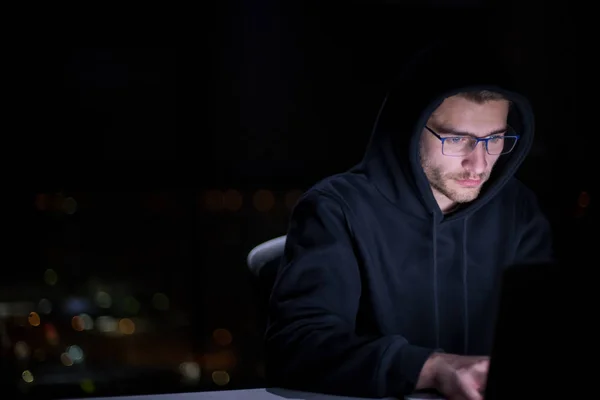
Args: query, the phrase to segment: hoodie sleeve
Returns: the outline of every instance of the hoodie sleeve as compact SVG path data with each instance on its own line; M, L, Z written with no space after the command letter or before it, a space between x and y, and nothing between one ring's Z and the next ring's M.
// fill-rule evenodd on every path
M339 202L327 196L313 191L306 195L298 204L293 213L287 238L284 257L271 296L269 306L269 322L266 334L266 373L270 385L308 391L350 396L373 397L401 396L413 390L423 364L434 350L411 345L401 335L381 336L364 336L356 334L355 325L361 294L360 260L354 247L349 224Z
M538 204L537 199L534 193L523 185L521 199L519 203L517 230L517 235L516 264L520 265L547 262L552 262L554 258L552 246L552 235L550 225L546 217L543 213Z

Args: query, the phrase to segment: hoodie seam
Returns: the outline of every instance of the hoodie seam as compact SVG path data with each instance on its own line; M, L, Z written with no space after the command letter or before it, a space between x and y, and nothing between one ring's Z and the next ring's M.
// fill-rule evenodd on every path
M386 347L382 353L377 364L377 367L374 376L372 377L375 381L375 383L379 382L380 384L381 385L377 385L379 390L379 393L383 393L385 388L380 386L384 385L388 381L385 379L379 379L380 374L383 361L388 353L391 351L392 346L394 343L394 341L390 341L390 342Z
M339 196L325 191L321 189L314 189L316 193L333 201L337 203L341 208L345 218L345 223L351 235L352 240L355 240L355 235L351 225L349 221L349 216L355 216L350 210L349 206L345 200Z
M433 224L432 222L433 232L433 284L434 306L434 323L435 331L436 347L439 348L440 346L440 329L439 306L439 297L438 276L437 253L437 228L435 222L435 218L433 218Z
M468 354L469 332L469 319L468 296L468 268L467 245L467 241L468 235L467 226L468 216L464 219L463 232L463 292L464 319L464 351L465 355Z
M378 185L374 184L371 179L364 177L365 180L370 187L375 189L375 191L391 205L398 210L403 214L408 214L401 207L390 198L382 192L378 186ZM415 214L410 214L410 215L423 220L428 220L428 218L424 217L420 217L419 215ZM426 214L429 216L432 214Z

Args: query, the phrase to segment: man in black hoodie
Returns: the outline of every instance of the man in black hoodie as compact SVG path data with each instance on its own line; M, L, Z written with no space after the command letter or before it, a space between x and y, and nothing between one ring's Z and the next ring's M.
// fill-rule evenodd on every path
M497 287L503 270L512 265L549 261L552 257L550 227L538 207L534 195L513 176L533 143L534 124L530 103L513 88L498 59L484 52L444 47L427 51L410 64L380 110L364 160L349 171L323 180L305 193L293 211L284 254L271 295L266 340L267 377L272 385L325 393L367 397L403 396L417 389L435 389L451 399L478 399L485 383L495 321Z

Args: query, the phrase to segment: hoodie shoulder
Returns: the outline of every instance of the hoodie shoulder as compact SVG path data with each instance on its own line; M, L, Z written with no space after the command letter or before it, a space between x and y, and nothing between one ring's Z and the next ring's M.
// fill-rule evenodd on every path
M539 205L536 194L528 187L523 183L514 177L505 188L512 194L510 199L515 208L515 232L516 253L515 264L522 264L544 262L551 262L554 258L552 231L551 226L545 214Z
M374 189L365 176L361 174L350 172L345 172L325 178L317 183L307 191L307 195L310 193L317 193L335 200L341 204L349 208L353 208L354 203L363 202L366 196L372 195Z
M537 197L535 193L526 185L516 177L512 177L507 183L503 191L504 195L499 196L502 200L507 201L511 201L517 207L530 206L533 204L537 204Z

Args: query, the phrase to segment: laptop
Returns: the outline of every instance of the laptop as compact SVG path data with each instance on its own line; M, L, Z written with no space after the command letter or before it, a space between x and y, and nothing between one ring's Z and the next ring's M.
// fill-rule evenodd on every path
M529 265L515 265L504 272L497 296L498 304L496 324L487 383L484 395L484 400L527 399L543 399L557 396L558 392L566 392L574 384L565 380L565 361L570 344L565 343L567 320L564 290L565 285L559 285L564 278L564 274L556 263L546 263ZM434 393L416 393L406 396L404 400L445 399Z
M485 400L512 399L541 399L555 397L561 393L568 393L575 383L566 379L565 369L578 367L566 365L572 343L567 343L567 328L575 327L570 323L566 302L567 275L557 263L512 266L504 273L501 285L494 340L491 354Z

